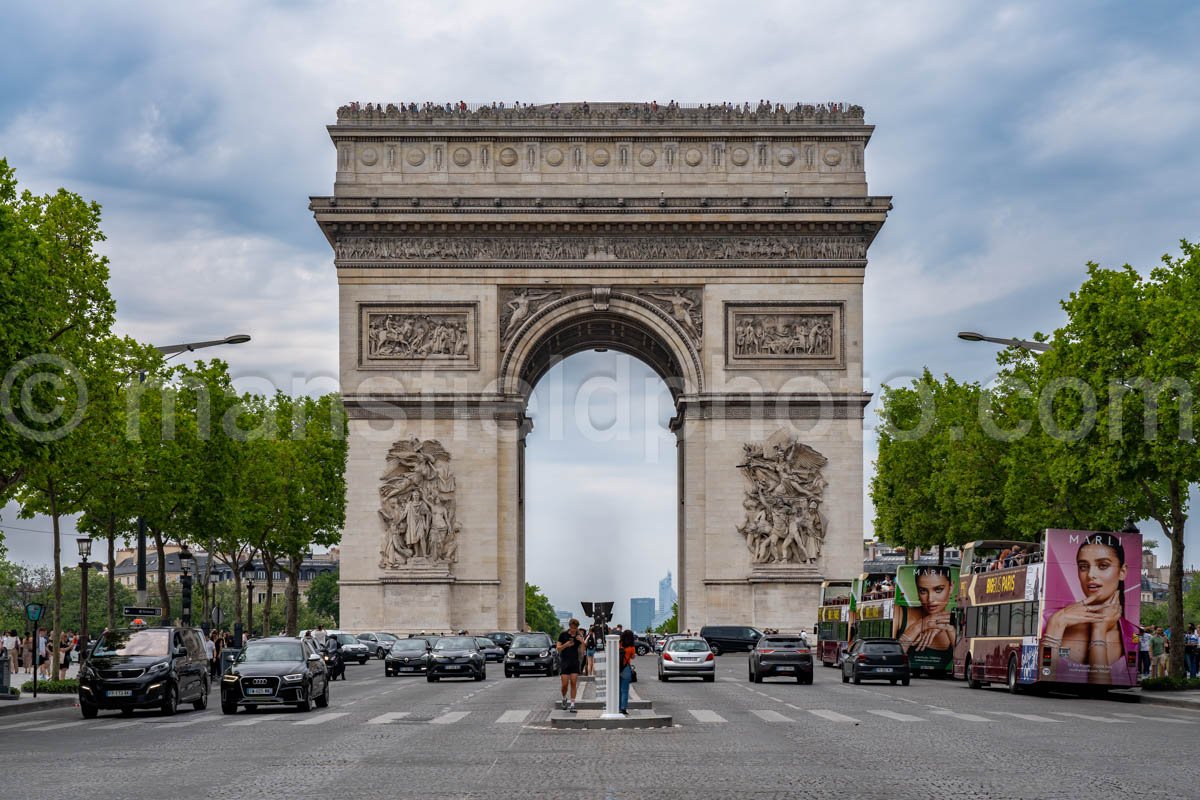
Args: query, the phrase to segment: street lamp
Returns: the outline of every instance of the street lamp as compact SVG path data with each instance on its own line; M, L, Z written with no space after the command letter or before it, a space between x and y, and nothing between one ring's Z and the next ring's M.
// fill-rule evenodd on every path
M146 542L146 528L144 516L139 515L137 522L137 560L136 589L139 606L145 606L147 601ZM235 334L222 339L161 346L154 346L160 355L168 356L210 347L245 343L252 339L248 334ZM145 382L145 372L139 372L139 382Z
M983 341L1015 347L1037 352L1045 352L1051 350L1052 344L1028 340L992 337L971 331L961 331L956 335L964 341L975 342Z
M181 621L184 626L190 626L192 622L192 579L189 573L188 562L194 562L194 557L188 549L186 544L182 544L178 556L181 568L181 576L180 580L181 590Z
M212 622L213 610L216 606L216 591L219 577L215 569L210 569L209 580L209 584L211 588L211 598L207 604L209 618ZM214 626L217 624L214 620L213 622Z
M253 594L254 584L251 579L247 579L247 639L252 638L253 628Z
M89 560L92 546L92 541L90 537L80 536L77 540L78 553L80 557L81 585L80 612L81 616L80 629L80 640L82 644L82 651L86 656L88 639L88 617L89 613L88 602L88 576L91 565Z

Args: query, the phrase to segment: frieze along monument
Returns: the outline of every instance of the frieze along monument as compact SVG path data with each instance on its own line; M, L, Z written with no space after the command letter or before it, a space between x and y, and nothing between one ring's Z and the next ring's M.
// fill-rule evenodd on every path
M838 104L750 107L600 103L478 107L353 104L341 108L329 130L337 161L333 195L311 198L311 210L332 248L340 292L340 380L349 421L348 501L341 570L341 621L344 628L394 631L523 629L525 566L524 441L533 424L525 414L532 386L561 358L589 349L613 349L645 360L665 381L674 399L678 473L677 513L680 627L738 623L793 629L814 624L821 579L850 577L860 572L863 523L863 323L862 292L869 246L887 218L891 198L868 193L864 154L873 130L860 107Z

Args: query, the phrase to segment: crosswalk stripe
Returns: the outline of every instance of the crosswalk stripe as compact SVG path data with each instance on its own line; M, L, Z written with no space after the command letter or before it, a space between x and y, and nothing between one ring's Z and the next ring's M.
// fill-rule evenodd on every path
M131 721L121 721L98 725L92 730L101 730L105 731L110 730L115 730L143 724L143 722L139 720L133 720Z
M46 720L29 720L5 725L0 725L0 731L16 729L44 723Z
M298 725L318 725L342 717L347 716L350 712L326 712L305 720L295 723Z
M461 711L449 712L430 720L431 724L441 724L443 725L452 724L466 717L471 712Z
M1131 718L1147 720L1157 722L1163 722L1167 723L1191 725L1196 723L1194 721L1181 719L1170 717L1162 717L1125 713L1113 712L1115 716L1125 718Z
M86 720L77 720L75 721L63 722L39 726L40 727L27 728L26 732L32 731L36 732L51 731L85 724Z
M989 722L989 719L978 715L956 712L944 709L934 709L930 713L952 717L963 721L974 722Z
M267 722L278 721L284 719L281 717L256 716L258 717L244 719L228 723L223 727L236 727L251 726Z
M1050 712L1058 715L1071 717L1099 723L1112 724L1133 724L1127 720L1115 719L1105 717L1068 712Z
M708 722L719 723L726 722L726 719L712 710L689 710L689 712L698 722Z
M1010 716L1032 722L1055 723L1062 721L1043 716L1034 714L1026 714L1011 712L994 711L989 713L1001 715Z
M751 713L763 720L765 722L773 723L778 722L792 722L793 720L786 716L778 712L771 710L751 710Z
M523 723L526 718L529 714L531 710L507 710L495 721L498 723Z
M816 710L810 709L809 712L814 715L835 722L842 722L859 723L858 719L830 710Z
M387 724L394 721L408 717L411 712L387 712L368 720L367 724Z
M168 723L156 723L172 728L184 727L214 721L222 716L211 711L210 713L192 716L190 715L181 721L175 721ZM267 716L262 719L268 719Z
M868 710L868 713L901 722L921 722L928 721L923 718L904 714L888 710Z

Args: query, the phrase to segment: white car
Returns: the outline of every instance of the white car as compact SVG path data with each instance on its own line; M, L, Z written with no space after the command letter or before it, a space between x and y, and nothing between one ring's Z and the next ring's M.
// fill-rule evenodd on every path
M704 639L698 638L681 637L669 639L658 659L658 679L664 682L673 677L700 677L706 682L715 682L715 657L708 643Z

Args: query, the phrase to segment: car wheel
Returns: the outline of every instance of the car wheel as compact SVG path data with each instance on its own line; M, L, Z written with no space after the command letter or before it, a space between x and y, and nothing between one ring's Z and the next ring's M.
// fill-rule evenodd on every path
M122 716L128 717L133 715L134 711L132 708L121 708L120 712Z
M303 700L293 705L300 712L305 713L310 712L312 708L311 691L311 684L306 688Z
M236 714L238 708L236 703L228 703L223 701L221 705L221 709L223 714L228 715Z
M843 670L841 677L841 680L843 684L849 683L849 679Z
M714 656L718 656L722 654L721 646L714 642L715 643L710 643L710 649Z
M505 678L512 678L513 676L511 672L507 670L506 669L504 674Z
M1006 687L1009 693L1016 694L1020 692L1019 676L1016 656L1014 655L1009 658L1006 679Z
M801 682L805 685L813 685L813 676L809 675L804 678Z
M86 719L93 719L97 717L98 713L98 707L87 703L81 702L80 705L80 709L82 716Z
M909 686L910 684L910 678L905 678L901 680L901 684L904 686Z
M715 681L715 675L703 675L703 681L711 683Z
M369 657L363 657L357 660L360 665L364 665L366 664Z
M898 681L898 679L891 679L890 681L890 685L895 686L897 685Z
M658 673L658 680L661 682L667 682L667 678L663 673L661 670Z
M385 650L381 648L376 651L376 656L379 660L383 660L386 655Z
M763 677L761 673L756 672L753 676L753 682L760 685L763 681Z
M748 667L748 682L754 682L754 676L753 669Z
M856 672L852 678L852 683L855 685L861 685L861 678Z
M178 709L178 693L174 684L168 681L166 684L164 696L159 709L164 716L170 716L175 714Z
M193 703L193 708L198 711L206 710L208 703L208 698L210 687L207 678L202 684L202 691L200 695Z
M437 677L433 675L427 675L427 682L431 682L430 683L439 681Z
M965 665L965 676L968 687L972 689L978 689L982 688L982 682L973 677L973 663L969 657L967 658Z
M315 702L317 707L322 708L327 708L329 704L329 682L326 680L323 692L321 696L317 698Z

